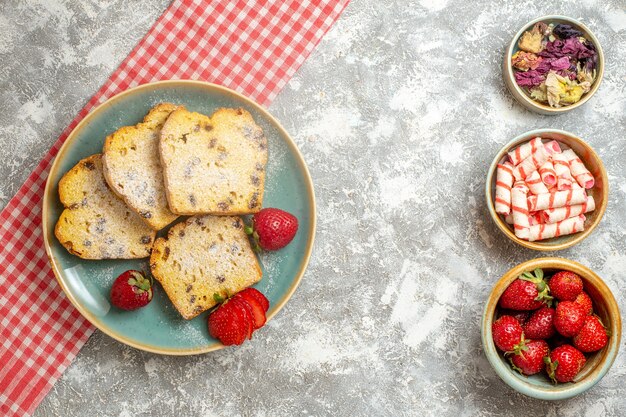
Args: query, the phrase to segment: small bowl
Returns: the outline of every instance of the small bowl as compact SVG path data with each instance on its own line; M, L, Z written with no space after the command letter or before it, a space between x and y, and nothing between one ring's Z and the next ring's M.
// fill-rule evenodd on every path
M598 40L595 36L585 25L578 21L569 17L556 15L548 15L536 19L526 24L514 37L505 53L503 65L503 76L506 86L517 101L523 106L529 110L546 115L555 115L567 112L581 106L593 96L599 87L603 78L604 66L604 56L603 51ZM534 24L542 21L547 24L554 23L559 23L568 24L582 32L589 41L593 42L598 52L597 75L595 80L590 90L577 103L559 108L554 108L546 104L539 103L527 95L517 84L515 80L511 60L512 56L518 51L518 42L523 33L528 30L532 29Z
M525 395L544 400L559 400L573 397L591 388L602 379L612 365L618 353L621 337L621 318L618 306L612 293L602 279L590 269L576 262L561 258L551 257L534 259L521 264L506 272L495 285L486 303L483 315L481 331L483 349L488 360L500 378L513 389ZM510 365L496 349L492 336L492 324L496 317L497 304L504 290L522 273L541 267L547 275L560 270L566 270L574 272L582 278L584 285L584 289L592 299L594 307L594 313L598 315L610 333L608 344L602 349L587 356L587 362L581 371L575 378L574 382L566 383L552 384L543 372L529 377L523 376L512 369Z
M584 239L596 228L604 214L608 203L608 179L606 170L600 158L589 144L571 133L554 129L539 129L524 133L516 137L501 149L494 159L489 169L486 184L486 194L487 204L491 217L500 230L510 239L520 245L531 249L543 251L554 251L568 248L578 243ZM595 178L595 186L586 192L594 198L596 205L595 210L586 214L585 228L582 232L533 242L526 241L515 236L513 228L505 222L502 216L496 213L494 204L495 194L496 172L497 164L502 163L508 152L520 144L528 141L538 136L544 139L557 140L564 148L570 148L574 150Z

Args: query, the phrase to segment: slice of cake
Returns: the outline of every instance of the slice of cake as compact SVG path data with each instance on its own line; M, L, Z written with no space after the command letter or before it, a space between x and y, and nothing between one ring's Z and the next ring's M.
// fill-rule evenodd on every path
M262 278L262 272L244 229L244 222L238 216L219 216L205 215L195 216L175 225L169 230L167 238L159 238L155 242L150 260L151 271L155 279L159 281L173 304L185 319L190 319L218 304L215 296L226 297L254 284Z
M103 153L103 162L104 174L108 184L115 193L125 201L128 206L141 216L144 221L155 230L160 230L179 217L170 211L167 202L165 191L158 147L161 128L170 114L178 106L167 103L163 103L156 106L147 114L142 123L132 126L123 127L107 137L105 143Z
M265 178L265 168L268 157L267 140L262 130L254 121L250 113L242 109L219 109L210 117L180 108L171 113L161 131L160 142L160 155L163 168L166 193L171 211L178 214L192 215L197 214L216 214L223 215L256 213L261 209Z
M61 202L65 208L55 226L55 235L62 245L71 253L85 259L128 259L148 257L156 234L142 219L111 191L106 182L103 173L101 154L96 154L82 160L63 176L59 183L59 193Z

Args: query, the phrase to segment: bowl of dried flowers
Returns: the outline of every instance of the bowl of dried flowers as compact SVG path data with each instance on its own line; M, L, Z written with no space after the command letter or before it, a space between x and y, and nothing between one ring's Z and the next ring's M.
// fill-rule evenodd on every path
M516 34L506 52L503 67L503 74L506 85L518 102L528 109L539 113L551 115L569 111L582 105L593 96L602 81L604 66L604 55L598 40L586 26L574 19L563 16L544 16L528 23Z

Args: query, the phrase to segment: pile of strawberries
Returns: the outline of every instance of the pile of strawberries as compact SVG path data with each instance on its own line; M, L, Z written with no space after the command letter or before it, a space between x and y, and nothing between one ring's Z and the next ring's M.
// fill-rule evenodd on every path
M508 286L499 300L499 317L492 325L493 340L497 348L505 353L514 369L524 375L532 375L540 372L544 369L554 383L572 381L585 365L586 361L585 354L600 350L607 344L609 335L599 318L593 314L593 304L591 298L583 289L583 280L576 274L569 271L560 271L545 279L542 269L536 269L533 273L525 272Z

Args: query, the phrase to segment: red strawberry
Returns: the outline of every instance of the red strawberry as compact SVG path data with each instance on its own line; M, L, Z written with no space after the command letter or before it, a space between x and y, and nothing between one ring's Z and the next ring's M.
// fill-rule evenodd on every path
M531 340L526 342L526 348L518 354L514 354L510 359L513 369L525 375L533 375L540 372L544 367L544 357L549 356L549 346L545 340Z
M574 273L569 271L560 271L553 275L549 282L551 293L551 295L561 301L574 301L578 295L583 291L583 283L581 277Z
M573 339L573 346L583 352L594 352L603 348L608 343L608 336L607 331L598 317L593 315L591 316L587 316L582 329Z
M265 296L257 290L252 288L247 288L225 301L218 295L214 295L215 300L223 303L209 315L208 324L209 332L213 337L218 339L225 345L240 345L247 339L251 339L253 332L264 325L266 321L265 312L269 307L269 302Z
M117 277L111 288L110 295L111 303L118 308L126 310L134 310L145 306L152 300L153 294L152 286L153 282L151 278L144 276L141 271L132 270L128 270Z
M557 304L554 320L554 326L561 335L568 337L573 337L580 331L584 324L587 315L583 307L579 304L573 301L563 301Z
M270 304L268 299L259 291L254 288L250 287L245 289L240 292L240 294L249 296L254 298L262 305L264 312L267 312L269 308Z
M585 310L587 315L591 315L593 312L593 303L591 299L588 294L583 291L578 295L574 301L579 304L583 306Z
M561 382L571 382L584 366L586 362L585 356L578 350L572 346L566 344L556 348L551 352L550 356L545 358L546 367L546 371L554 383Z
M239 304L244 311L244 323L247 323L248 325L246 338L250 340L255 329L254 322L254 313L252 307L247 303L243 300L239 298L232 297L229 301L230 303Z
M513 352L518 353L525 347L523 329L519 322L514 318L510 316L500 316L492 325L492 334L494 342L497 348L505 352Z
M528 319L530 316L530 311L518 311L506 309L501 309L500 311L500 315L506 315L514 317L519 323L523 325Z
M253 215L253 227L246 227L246 233L253 235L255 241L260 248L267 250L275 250L280 249L290 243L296 234L298 229L298 221L296 217L285 211L274 208L265 208Z
M251 295L251 292L245 290L239 293L238 293L233 296L232 300L239 301L246 304L250 307L251 316L254 330L258 329L264 325L266 320L265 312L262 303L260 303L254 295Z
M543 279L543 271L540 269L536 269L533 274L525 272L517 279L510 284L503 293L499 300L499 304L501 308L517 310L534 310L540 308L545 304L550 305L552 298L549 294L550 289Z
M208 322L208 327L210 335L218 340L225 345L241 345L249 335L251 320L246 321L245 309L237 303L227 301L221 305L209 315Z
M523 326L524 334L527 339L547 339L551 337L555 334L555 329L553 324L553 320L555 315L555 309L548 307L542 307L542 308L534 312Z

